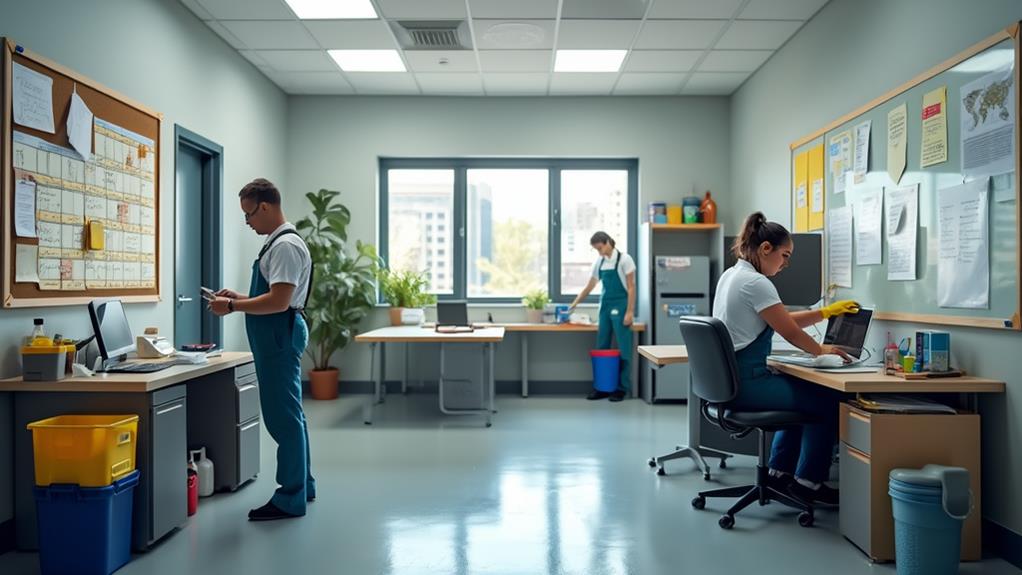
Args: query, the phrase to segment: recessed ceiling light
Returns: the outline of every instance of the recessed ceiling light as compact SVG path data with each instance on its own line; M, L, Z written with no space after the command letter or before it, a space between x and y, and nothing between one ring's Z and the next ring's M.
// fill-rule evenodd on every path
M618 72L626 54L627 50L557 50L555 61L555 72Z
M328 53L345 72L406 72L404 64L396 50L329 50Z
M378 16L370 0L284 0L299 19L376 19Z

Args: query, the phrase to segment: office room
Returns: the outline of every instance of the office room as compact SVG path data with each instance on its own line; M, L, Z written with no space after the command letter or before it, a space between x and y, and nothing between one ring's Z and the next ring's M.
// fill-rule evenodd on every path
M1018 189L1020 2L1001 0L0 0L3 73L0 355L0 574L70 573L637 574L752 572L861 574L1018 573L1022 568L1022 402L1015 360L1022 332Z

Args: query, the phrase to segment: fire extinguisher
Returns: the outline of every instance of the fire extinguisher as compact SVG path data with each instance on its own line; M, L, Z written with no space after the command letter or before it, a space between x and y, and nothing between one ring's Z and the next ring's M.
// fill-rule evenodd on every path
M187 515L192 516L197 512L198 500L198 473L197 466L192 458L190 453L189 457L187 473Z

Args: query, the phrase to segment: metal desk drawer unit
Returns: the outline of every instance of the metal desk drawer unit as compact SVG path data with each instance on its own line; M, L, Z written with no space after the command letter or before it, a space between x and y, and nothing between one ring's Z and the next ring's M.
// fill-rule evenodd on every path
M207 457L214 462L214 489L218 491L233 491L248 481L254 479L259 472L260 412L258 383L253 363L246 363L188 383L189 410L188 415L188 449L195 449L205 446ZM224 411L232 413L233 417L224 417Z

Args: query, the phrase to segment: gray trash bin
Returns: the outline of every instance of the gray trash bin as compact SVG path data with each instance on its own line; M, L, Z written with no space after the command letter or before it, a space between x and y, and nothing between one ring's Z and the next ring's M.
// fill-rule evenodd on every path
M920 469L895 469L890 472L889 491L895 523L896 569L898 575L951 575L957 573L960 557L962 523L971 511L971 497L968 469L930 464Z

